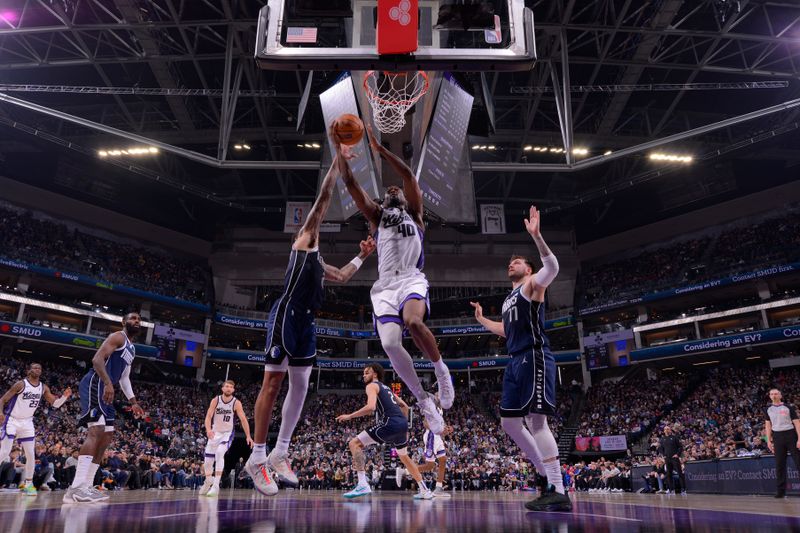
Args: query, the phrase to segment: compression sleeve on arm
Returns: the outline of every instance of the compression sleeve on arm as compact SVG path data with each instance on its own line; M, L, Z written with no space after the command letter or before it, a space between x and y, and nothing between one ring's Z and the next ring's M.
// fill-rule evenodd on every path
M61 396L52 403L53 407L57 409L61 407L61 406L69 399L62 396Z
M122 375L119 382L120 387L127 399L131 400L134 396L130 379L130 366L127 366Z
M534 283L540 287L548 287L555 278L559 271L559 266L557 258L552 254L540 258L542 259L543 267L534 274Z

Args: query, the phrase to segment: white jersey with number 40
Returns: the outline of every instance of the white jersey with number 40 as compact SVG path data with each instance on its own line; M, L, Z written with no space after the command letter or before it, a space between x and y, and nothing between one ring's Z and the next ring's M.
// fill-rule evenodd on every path
M234 426L234 408L237 400L233 396L228 403L225 403L222 396L218 396L217 403L212 421L212 430L216 433L223 433L232 431Z
M388 276L396 276L414 269L422 270L424 265L423 242L423 232L408 212L399 208L386 208L382 210L376 237L379 279Z

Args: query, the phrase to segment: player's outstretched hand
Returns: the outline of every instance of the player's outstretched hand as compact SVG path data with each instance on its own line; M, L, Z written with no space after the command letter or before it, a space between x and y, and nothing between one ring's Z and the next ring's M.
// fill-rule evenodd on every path
M254 443L252 439L249 437L246 438L247 445L251 448L255 447L254 446Z
M349 420L350 420L350 415L346 414L342 414L344 415L339 415L336 419L337 422L345 422Z
M137 404L132 405L132 412L135 418L140 419L145 417L145 413L142 407L137 403Z
M483 313L481 304L478 302L470 302L470 304L475 310L475 316L476 320L480 321L483 317Z
M70 387L67 387L62 394L62 395L64 398L68 398L72 396L72 391Z
M362 254L366 257L370 255L376 248L376 244L371 234L367 239L360 242L360 249Z
M524 220L526 229L530 235L535 237L540 234L540 214L538 210L535 206L530 206L529 217Z

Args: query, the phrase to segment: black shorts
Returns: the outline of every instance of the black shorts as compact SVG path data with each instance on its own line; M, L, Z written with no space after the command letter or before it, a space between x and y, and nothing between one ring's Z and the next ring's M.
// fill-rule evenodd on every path
M280 365L286 357L290 366L313 366L315 362L316 350L316 338L314 318L314 313L309 310L280 304L280 300L274 304L267 322L266 365Z

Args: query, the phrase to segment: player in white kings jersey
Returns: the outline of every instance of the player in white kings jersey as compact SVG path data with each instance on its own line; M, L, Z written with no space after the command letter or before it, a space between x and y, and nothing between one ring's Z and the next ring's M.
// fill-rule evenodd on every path
M32 481L35 468L35 431L33 423L33 417L42 400L45 400L56 408L60 408L68 399L72 393L70 388L65 389L63 395L58 398L51 393L48 386L40 382L42 367L38 362L29 364L26 378L15 383L0 399L0 463L8 461L14 440L20 443L26 458L24 473L24 493L35 497L37 493Z
M424 264L423 240L424 232L422 192L413 173L403 160L378 143L369 127L367 129L371 148L387 161L396 173L402 177L403 189L395 186L388 187L381 205L371 199L355 179L345 156L337 159L344 182L355 203L370 223L377 246L379 276L371 291L371 297L376 326L382 345L390 360L393 368L416 398L432 432L439 435L445 428L443 419L437 410L435 397L424 390L414 368L411 357L402 345L403 329L407 329L417 347L433 362L438 384L438 397L441 408L450 409L454 400L454 389L447 367L442 359L434 336L423 321L429 313L428 282L422 271Z
M205 419L205 424L208 440L205 449L204 469L205 473L205 481L200 491L200 496L217 496L219 492L219 485L224 469L224 457L234 439L234 414L238 417L242 426L248 446L253 447L249 424L241 404L233 395L235 391L235 383L231 380L226 380L223 384L221 390L222 394L211 401Z

